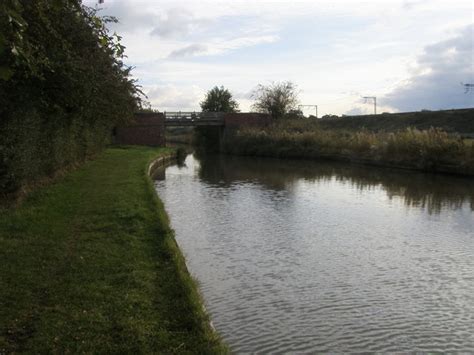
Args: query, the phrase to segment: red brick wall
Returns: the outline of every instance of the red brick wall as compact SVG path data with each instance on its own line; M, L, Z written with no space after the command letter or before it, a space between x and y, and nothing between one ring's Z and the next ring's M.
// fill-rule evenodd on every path
M224 115L225 127L228 128L238 128L244 126L267 126L272 122L271 115L262 113L228 113Z
M117 127L115 134L115 141L117 144L132 145L165 146L165 132L164 115L161 113L140 113L135 115L134 122L124 127Z

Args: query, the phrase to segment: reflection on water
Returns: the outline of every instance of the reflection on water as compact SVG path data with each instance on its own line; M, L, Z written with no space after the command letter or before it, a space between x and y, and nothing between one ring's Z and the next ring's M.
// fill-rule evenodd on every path
M198 279L211 316L218 330L235 352L276 352L447 351L474 351L474 180L467 178L354 166L336 163L214 156L188 157L183 167L169 167L156 183L157 190L167 209L179 244L186 256L189 269Z
M203 155L199 160L202 167L199 171L200 178L207 183L227 186L238 181L259 183L264 188L278 190L291 189L291 185L301 179L308 181L326 181L335 180L341 183L351 184L355 188L361 192L375 188L382 188L389 198L396 197L402 198L407 206L426 208L431 213L438 213L444 208L458 209L467 202L474 211L474 179L469 177L453 176L438 174L427 174L414 171L406 171L398 169L390 169L369 167L335 162L321 161L287 160L260 158L251 158L213 155L209 156Z

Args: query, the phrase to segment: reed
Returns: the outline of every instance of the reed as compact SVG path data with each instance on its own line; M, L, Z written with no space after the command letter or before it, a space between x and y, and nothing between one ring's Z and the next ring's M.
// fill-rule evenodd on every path
M233 154L267 156L285 158L323 158L347 160L359 162L419 169L429 171L439 171L466 174L474 174L474 146L468 141L455 134L450 134L438 128L432 128L425 130L409 128L393 132L374 132L363 129L355 132L344 130L322 129L317 122L299 121L281 121L268 128L246 128L227 138L225 145L226 152Z

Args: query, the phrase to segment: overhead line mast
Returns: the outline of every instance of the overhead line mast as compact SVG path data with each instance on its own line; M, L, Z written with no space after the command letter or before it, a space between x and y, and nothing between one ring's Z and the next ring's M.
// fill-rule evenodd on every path
M374 106L374 115L376 115L376 111L377 101L375 96L365 96L367 97L363 97L366 101L370 99L373 100Z

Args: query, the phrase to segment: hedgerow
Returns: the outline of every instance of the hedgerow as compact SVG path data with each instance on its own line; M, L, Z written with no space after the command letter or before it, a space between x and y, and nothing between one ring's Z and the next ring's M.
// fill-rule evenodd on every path
M120 43L120 36L107 30L106 23L118 21L112 17L99 17L96 9L85 7L80 0L2 0L0 4L0 197L15 195L23 188L42 178L54 175L57 171L80 163L101 151L109 141L113 127L130 119L140 103L138 84L130 77L130 68L123 63L124 48Z

